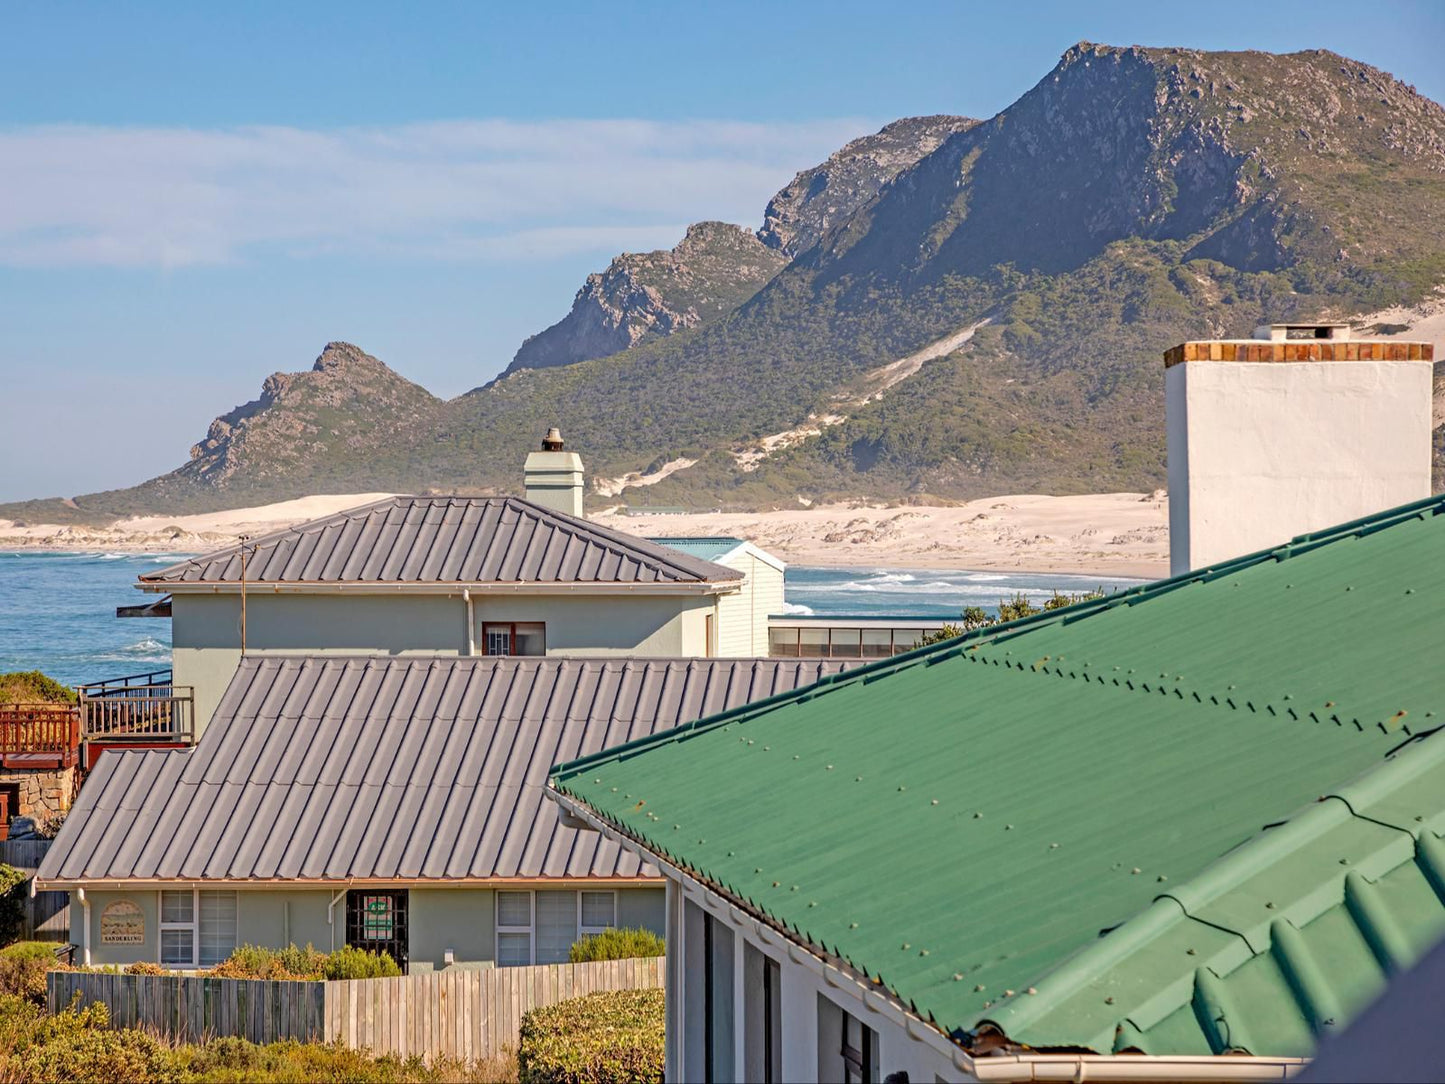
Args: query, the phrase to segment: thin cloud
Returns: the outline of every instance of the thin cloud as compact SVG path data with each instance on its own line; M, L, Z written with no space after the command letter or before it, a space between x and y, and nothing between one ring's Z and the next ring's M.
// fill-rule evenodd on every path
M262 127L209 130L60 126L0 130L0 264L19 266L180 267L243 261L259 253L305 260L319 253L354 252L424 259L518 260L613 248L640 249L676 241L683 223L709 217L756 224L766 199L794 174L873 126L857 118L777 125L718 121L669 123L622 119L545 121L469 120L333 130Z

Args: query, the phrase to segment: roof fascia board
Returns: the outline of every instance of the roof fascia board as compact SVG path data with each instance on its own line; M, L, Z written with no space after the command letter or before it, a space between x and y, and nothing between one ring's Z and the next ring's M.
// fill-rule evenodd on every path
M146 879L104 879L72 878L35 879L36 891L68 891L78 889L90 891L132 891L198 887L261 891L290 890L296 888L334 889L338 887L411 887L431 889L506 887L594 887L613 888L636 887L660 887L664 881L661 876L610 877L578 876L579 877L487 878L280 878L263 880L230 878Z
M740 544L717 559L718 563L723 563L739 554L745 554L758 560L780 572L785 572L787 566L785 562L771 554L761 549L749 541L743 540Z
M830 986L905 1029L910 1038L925 1044L960 1070L980 1081L1002 1082L1056 1080L1125 1081L1283 1081L1308 1064L1309 1058L1244 1056L1062 1055L1013 1054L976 1059L931 1021L925 1021L887 990L839 959L823 956L788 930L767 921L741 900L696 878L616 828L583 803L559 791L549 782L546 796L561 807L565 816L581 822L677 881L685 897L714 916L748 932L761 944L781 949L790 961L809 970Z
M245 586L247 595L272 593L331 594L335 593L389 595L400 593L457 596L466 590L474 593L568 595L574 594L623 596L639 594L686 595L712 595L736 593L742 589L742 580L639 583L577 582L552 583L535 581L430 583L404 582L344 582L296 581L284 582L248 581ZM142 581L135 585L139 590L156 593L191 594L241 594L241 583L226 581L190 581L160 584Z

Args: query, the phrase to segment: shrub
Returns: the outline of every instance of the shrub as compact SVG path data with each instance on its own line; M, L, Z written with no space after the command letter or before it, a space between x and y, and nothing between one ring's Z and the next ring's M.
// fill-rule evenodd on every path
M279 950L247 945L240 946L224 961L212 969L210 974L220 977L283 980L313 980L322 978L326 955L316 950L308 943L305 948L298 948L293 944Z
M652 931L641 928L609 928L597 934L584 936L571 946L569 958L573 963L661 956L665 951L665 941Z
M41 942L19 942L0 950L0 995L10 995L26 998L41 1006L46 1004L46 972L58 966L53 944Z
M522 1084L612 1084L616 1082L661 1082L663 1078L664 1038L664 995L662 990L626 990L589 995L530 1011L522 1017L518 1057Z
M42 839L53 840L62 828L68 811L63 810L47 817L38 823L36 827L36 835Z
M130 1081L139 1084L167 1084L181 1078L170 1050L153 1036L137 1030L110 1030L108 1010L101 1004L93 1004L82 1010L70 1010L40 1019L24 1046L16 1052L8 1066L21 1081L38 1082L65 1080L98 1081Z
M0 703L42 703L75 704L78 699L76 692L37 670L0 673Z
M326 980L344 980L399 976L402 972L391 956L384 952L379 954L348 946L327 956L323 968L323 975Z
M28 877L24 872L4 863L0 863L0 944L8 944L16 938L23 922L25 902L24 895Z
M161 975L168 974L166 970L158 964L150 961L138 961L125 966L123 973L131 975Z

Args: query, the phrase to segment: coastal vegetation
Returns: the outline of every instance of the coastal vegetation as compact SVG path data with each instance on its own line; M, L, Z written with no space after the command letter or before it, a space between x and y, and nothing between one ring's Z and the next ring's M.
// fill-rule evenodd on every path
M1075 594L1055 592L1039 606L1035 606L1023 593L1016 593L1010 598L1000 600L996 614L977 606L965 607L958 621L947 623L934 632L925 634L915 646L920 647L943 642L982 628L992 627L1041 613L1060 609L1074 604L1104 598L1104 593L1098 590Z
M661 956L665 954L665 943L662 937L647 928L608 928L597 934L583 936L570 947L569 960L574 963Z
M11 672L0 674L0 704L75 704L77 699L76 693L38 670Z
M523 1084L662 1084L664 1055L664 992L660 990L628 990L592 994L526 1012L522 1021L518 1051L519 1076Z

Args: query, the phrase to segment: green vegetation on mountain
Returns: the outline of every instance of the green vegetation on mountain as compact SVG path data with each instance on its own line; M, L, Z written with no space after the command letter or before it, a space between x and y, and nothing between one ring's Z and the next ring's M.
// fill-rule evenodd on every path
M1259 322L1347 317L1424 299L1445 280L1445 110L1379 70L1325 51L1281 55L1080 45L1014 105L985 123L961 122L914 165L848 189L873 193L845 216L816 225L818 238L744 302L602 358L514 372L444 404L370 360L356 367L384 396L303 395L302 386L220 420L193 463L134 490L79 498L56 516L159 507L180 511L343 489L515 489L521 452L557 423L596 475L623 474L683 456L698 463L631 497L639 504L759 506L841 496L963 498L1009 491L1069 492L1153 488L1164 481L1162 350L1185 338L1248 336ZM890 377L892 363L945 338L957 347ZM783 190L771 209L818 208ZM981 322L970 340L948 339Z

